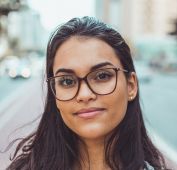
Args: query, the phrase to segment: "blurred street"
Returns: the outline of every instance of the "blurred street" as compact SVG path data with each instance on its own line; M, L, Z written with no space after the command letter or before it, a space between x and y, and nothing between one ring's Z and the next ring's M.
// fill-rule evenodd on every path
M1 151L5 150L5 149L11 141L18 138L25 137L36 128L36 126L39 121L39 119L32 123L31 121L32 121L39 117L42 112L44 103L44 94L42 94L42 82L38 76L20 84L18 81L17 84L18 88L14 88L15 90L13 91L11 86L11 92L6 95L2 101L1 99L0 110L0 149ZM13 146L15 147L10 148L10 150L2 154L0 152L0 170L4 170L5 168L9 163L10 152L12 154L16 145ZM4 103L3 101L7 100L8 98L10 103L7 105L5 101ZM14 87L16 83L12 84L13 88ZM24 126L24 125L29 123L29 125ZM3 89L1 86L1 90Z
M8 96L14 92L14 88L16 92L17 89L18 91L18 88L22 85L31 81L32 80L26 80L22 79L14 80L8 77L3 76L3 77L0 78L0 88L1 90L0 101L4 101L2 100L7 98L5 97Z
M159 149L163 152L166 157L176 162L177 162L177 138L176 127L177 113L176 115L177 107L176 99L177 93L177 86L176 88L177 81L177 77L176 75L172 76L162 75L156 75L152 76L152 79L149 84L140 84L140 94L142 103L142 109L144 114L144 118L146 123L149 134L152 137L153 141ZM153 137L154 133L156 137ZM175 169L177 169L177 166L175 166ZM160 138L158 139L153 139L155 138Z

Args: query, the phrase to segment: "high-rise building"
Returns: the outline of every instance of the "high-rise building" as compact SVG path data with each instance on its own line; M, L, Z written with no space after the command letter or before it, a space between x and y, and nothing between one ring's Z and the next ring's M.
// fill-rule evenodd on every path
M177 0L98 0L96 4L96 13L97 17L110 24L117 27L120 32L131 39L144 36L163 36L170 32L174 29L173 21L177 16Z
M22 10L18 12L11 12L8 17L8 36L10 41L14 41L18 46L19 50L24 51L31 51L36 50L34 51L39 51L45 48L46 42L46 33L45 33L40 21L40 15L36 12L34 10L28 9L26 10Z
M121 25L121 1L119 0L96 0L95 6L96 10L96 17L105 22L109 24L118 29L120 29Z

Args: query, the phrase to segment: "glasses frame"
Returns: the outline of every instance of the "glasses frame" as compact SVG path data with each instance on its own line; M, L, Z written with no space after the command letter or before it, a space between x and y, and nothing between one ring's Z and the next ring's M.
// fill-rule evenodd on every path
M91 71L84 76L83 78L76 76L76 77L78 81L78 88L76 94L71 99L63 100L57 98L57 96L56 96L52 86L51 81L52 80L58 77L61 77L59 76L55 76L47 78L46 82L47 82L50 87L51 90L55 98L60 101L69 101L75 98L79 92L80 90L81 82L84 81L87 85L88 87L94 94L99 95L108 95L114 92L117 86L117 76L119 71L126 72L124 73L129 73L129 71L125 69L119 68L104 68L107 69L113 69L115 71L116 75L116 81L114 89L110 92L105 94L100 94L94 91L91 87L87 79L88 75L93 72L98 70L102 70L104 69L99 69L92 71Z

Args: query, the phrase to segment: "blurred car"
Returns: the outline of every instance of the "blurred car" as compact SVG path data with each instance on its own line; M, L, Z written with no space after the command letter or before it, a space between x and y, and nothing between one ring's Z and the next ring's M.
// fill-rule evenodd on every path
M21 65L20 65L16 67L14 67L9 69L8 75L12 78L16 78L20 77L25 78L30 78L31 74L31 69L30 71L29 67Z
M15 78L19 78L17 77L24 78L30 78L31 76L31 68L29 63L27 59L23 58L24 59L20 59L17 57L11 57L7 59L4 63L5 64L5 68L6 72L9 77L14 79Z

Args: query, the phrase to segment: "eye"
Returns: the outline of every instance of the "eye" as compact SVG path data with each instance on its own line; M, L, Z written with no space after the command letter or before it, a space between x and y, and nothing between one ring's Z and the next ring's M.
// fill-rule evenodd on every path
M77 83L76 78L75 78L72 76L60 76L62 77L58 77L57 82L57 86L63 87L66 88L70 88L76 85Z
M100 71L98 72L97 72L94 78L94 80L99 81L101 82L110 80L113 76L113 74L111 72L107 71Z

